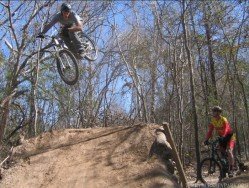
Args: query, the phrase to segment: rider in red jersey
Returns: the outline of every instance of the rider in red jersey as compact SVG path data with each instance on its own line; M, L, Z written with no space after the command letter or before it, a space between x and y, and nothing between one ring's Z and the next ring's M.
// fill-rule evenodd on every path
M225 117L221 116L222 111L221 107L217 106L216 106L212 108L213 116L211 119L211 123L209 124L209 128L208 132L206 136L206 140L203 144L207 144L209 139L212 135L214 128L220 137L219 141L220 143L220 149L221 153L222 153L226 152L226 148L227 149L229 165L229 176L231 176L233 175L234 163L234 156L233 152L235 145L236 141L236 137L232 130L232 129L229 123Z

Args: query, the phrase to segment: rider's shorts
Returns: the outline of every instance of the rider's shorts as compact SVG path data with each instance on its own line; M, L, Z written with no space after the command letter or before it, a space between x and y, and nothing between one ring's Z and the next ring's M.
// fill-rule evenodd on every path
M236 134L234 133L230 134L227 134L229 135L225 136L224 140L221 142L220 141L220 146L224 148L234 149L236 141Z

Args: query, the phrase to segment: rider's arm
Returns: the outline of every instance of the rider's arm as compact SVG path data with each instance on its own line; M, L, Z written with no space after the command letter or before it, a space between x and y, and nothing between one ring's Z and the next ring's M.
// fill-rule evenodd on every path
M48 24L46 24L41 33L44 34L54 25L59 21L59 14L57 13Z
M212 135L212 134L214 127L212 123L211 125L210 123L208 132L206 136L206 140L208 140Z
M75 25L67 29L70 31L73 32L79 31L82 31L83 24L81 19L76 13L72 12L74 21L75 23Z
M78 31L82 31L82 23L80 23L76 25L69 28L68 29L69 31L74 32Z

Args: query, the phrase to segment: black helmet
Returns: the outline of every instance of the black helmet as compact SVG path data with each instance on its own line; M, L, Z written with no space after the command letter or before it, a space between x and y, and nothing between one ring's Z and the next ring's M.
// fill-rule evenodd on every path
M212 109L213 112L222 112L222 108L219 106L214 106Z
M62 11L69 12L71 11L71 5L67 4L68 3L63 3L61 6L61 13Z

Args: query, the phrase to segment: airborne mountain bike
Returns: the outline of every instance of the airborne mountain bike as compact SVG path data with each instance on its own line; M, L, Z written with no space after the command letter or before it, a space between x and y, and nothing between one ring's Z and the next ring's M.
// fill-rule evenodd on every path
M85 58L90 61L93 61L97 59L97 55L98 51L95 44L93 40L84 33L83 32L79 32L77 33L79 36L80 40L84 47L84 53L83 57L79 57L78 54L74 53L65 45L63 41L59 36L59 34L51 36L45 35L46 39L50 38L51 40L46 47L42 48L40 52L40 60L51 59L55 60L56 62L58 72L61 78L66 84L70 85L74 85L78 80L79 76L78 59Z
M201 169L201 174L202 178L206 184L215 184L219 182L226 177L226 175L229 171L229 167L228 156L226 152L221 154L221 157L219 154L219 138L217 138L217 139L213 141L209 141L208 144L210 146L211 154L210 152L210 157L208 157L202 160L200 165ZM244 165L243 163L239 161L239 160L235 155L235 170L237 170L244 171L243 167Z

